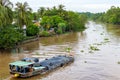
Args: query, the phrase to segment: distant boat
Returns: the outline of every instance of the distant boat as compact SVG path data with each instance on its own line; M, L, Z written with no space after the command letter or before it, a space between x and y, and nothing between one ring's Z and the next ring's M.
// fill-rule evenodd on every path
M58 56L54 57L51 58L47 59L46 59L40 62L39 63L39 59L37 58L25 58L19 61L14 62L10 63L9 64L10 70L10 74L14 77L28 77L36 75L45 73L59 67L61 67L74 61L74 57L72 56Z

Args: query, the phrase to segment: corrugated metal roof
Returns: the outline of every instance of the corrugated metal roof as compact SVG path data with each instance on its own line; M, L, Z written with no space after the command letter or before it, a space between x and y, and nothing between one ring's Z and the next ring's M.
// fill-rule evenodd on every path
M21 66L27 66L33 64L32 62L19 61L14 62L10 63L10 65Z

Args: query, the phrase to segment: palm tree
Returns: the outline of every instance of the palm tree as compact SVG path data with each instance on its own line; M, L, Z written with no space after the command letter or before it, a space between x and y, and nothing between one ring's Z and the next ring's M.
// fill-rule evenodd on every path
M57 10L56 6L53 6L53 10Z
M8 24L12 23L13 19L13 13L11 9L12 9L13 5L9 0L0 0L0 26L2 26L2 27L7 25Z
M32 10L29 6L27 2L23 3L23 4L18 2L16 5L17 6L16 10L17 14L17 21L18 27L19 25L21 29L25 24L26 26L30 25L32 20L30 19L30 15Z
M65 6L61 4L58 6L59 10L63 10Z
M59 14L62 18L64 12L64 8L65 6L61 4L58 6Z
M0 5L8 8L12 8L13 6L12 2L11 2L8 0L0 0Z
M39 13L40 17L44 17L43 16L45 12L45 8L44 7L40 7L38 10L38 15Z

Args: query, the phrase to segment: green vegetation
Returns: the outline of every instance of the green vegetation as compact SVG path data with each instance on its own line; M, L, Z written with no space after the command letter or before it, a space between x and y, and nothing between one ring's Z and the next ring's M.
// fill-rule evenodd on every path
M26 2L23 4L18 2L16 5L17 6L16 9L16 19L15 17L17 25L20 26L21 29L24 25L28 25L27 26L31 24L29 23L33 23L32 22L30 18L31 8L29 7L27 2Z
M116 62L119 64L120 64L120 61Z
M120 17L119 19L120 15L120 8L118 7L112 6L107 12L99 13L92 13L86 12L88 13L82 13L84 14L90 19L97 21L100 21L108 23L116 24L120 24Z
M51 34L47 31L42 31L41 33L40 31L40 36L45 37L51 36L49 35Z
M6 49L15 47L19 43L25 40L27 40L33 37L38 36L45 36L45 37L57 34L62 34L66 32L68 32L83 31L85 28L85 26L84 26L87 20L87 18L84 14L80 14L76 12L70 11L68 11L64 9L64 5L60 5L57 7L55 6L51 8L48 8L40 7L37 12L32 12L32 10L29 6L27 2L22 3L18 2L16 3L16 7L13 12L13 5L9 0L3 1L5 0L0 0L0 49Z
M82 54L84 51L85 50L81 50Z
M69 47L64 50L69 53L70 53L72 49L72 48Z
M14 47L20 42L24 39L24 37L22 33L20 33L20 31L15 29L15 27L11 25L10 27L10 25L3 28L0 28L0 48L2 49L13 48Z
M52 8L51 9L49 8L46 9L42 7L38 10L38 14L39 12L42 19L41 22L41 24L44 28L45 30L49 30L50 28L54 28L55 32L59 34L60 33L68 32L73 31L83 31L85 29L85 25L84 27L86 20L87 22L87 17L83 14L76 13L71 11L68 11L64 10L64 6L63 5L59 5L57 9L55 6ZM64 26L61 28L60 30L60 26Z
M35 25L31 25L27 27L26 32L27 36L35 36L39 34L39 27Z
M84 26L87 18L82 15L84 14L81 15L77 13L75 13L71 11L68 12L68 17L67 21L68 25L67 23L68 27L67 25L67 31L81 31L85 29L85 27Z
M100 51L99 50L96 46L90 45L90 50L96 51Z
M107 23L120 24L120 18L119 20L120 14L120 8L118 7L116 7L112 6L106 13L104 16L104 21L109 22Z
M62 22L64 23L64 21L60 16L56 15L54 16L43 16L41 23L41 24L44 28L45 30L49 30L51 28L58 28L58 24Z
M13 14L11 8L12 10L13 5L9 0L3 1L5 0L0 0L0 27L1 27L11 24L13 18Z

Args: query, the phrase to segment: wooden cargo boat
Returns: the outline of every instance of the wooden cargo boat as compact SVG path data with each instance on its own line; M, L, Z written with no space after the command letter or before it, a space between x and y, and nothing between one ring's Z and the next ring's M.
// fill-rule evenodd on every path
M73 56L58 56L54 57L47 59L44 60L39 62L39 59L37 58L25 58L19 61L13 62L9 64L10 70L10 74L15 77L28 77L36 75L45 73L56 68L61 67L74 61L74 60Z

